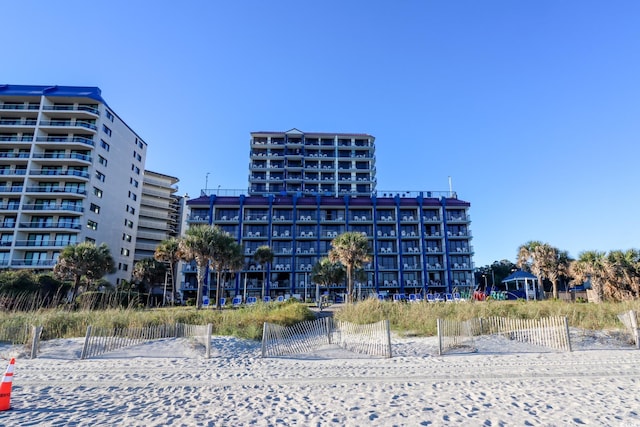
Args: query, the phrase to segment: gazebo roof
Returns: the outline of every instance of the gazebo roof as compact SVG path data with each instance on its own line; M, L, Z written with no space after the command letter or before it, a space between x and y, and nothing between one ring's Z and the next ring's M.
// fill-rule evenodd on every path
M520 280L529 279L534 279L538 280L536 276L528 272L521 270L517 270L502 280L503 284L505 282Z

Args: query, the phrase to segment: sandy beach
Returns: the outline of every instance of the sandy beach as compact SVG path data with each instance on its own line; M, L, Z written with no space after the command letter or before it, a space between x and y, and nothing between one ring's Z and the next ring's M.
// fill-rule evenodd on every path
M8 347L0 348L1 357L17 356L10 411L0 412L0 426L323 426L432 426L451 425L474 426L556 426L567 425L618 426L640 426L640 352L618 334L572 331L573 352L562 353L511 341L498 336L484 337L474 343L478 351L437 356L436 338L392 338L394 357L390 359L368 357L329 347L308 354L291 357L261 358L260 343L229 337L213 337L211 359L205 359L202 344L185 339L166 339L139 345L87 360L79 360L83 338L43 342L37 359L27 359L19 350Z

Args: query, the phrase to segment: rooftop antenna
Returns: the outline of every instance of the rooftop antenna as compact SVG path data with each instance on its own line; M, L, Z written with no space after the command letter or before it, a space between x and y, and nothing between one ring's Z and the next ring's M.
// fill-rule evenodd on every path
M207 172L206 174L205 181L205 187L203 192L206 194L206 191L208 187L208 177L210 173L211 172Z
M449 197L451 198L453 194L452 187L452 181L451 176L448 176L449 188Z

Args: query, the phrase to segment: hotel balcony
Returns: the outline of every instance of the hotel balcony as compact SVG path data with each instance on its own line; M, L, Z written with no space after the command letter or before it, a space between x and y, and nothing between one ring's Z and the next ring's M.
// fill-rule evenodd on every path
M449 215L451 216L447 216L447 223L450 224L466 224L471 222L471 220L470 215Z

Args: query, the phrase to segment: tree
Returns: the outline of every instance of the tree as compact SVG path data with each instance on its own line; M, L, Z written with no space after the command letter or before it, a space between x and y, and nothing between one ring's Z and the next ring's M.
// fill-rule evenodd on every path
M610 251L606 259L607 263L608 275L610 279L610 289L613 297L617 300L621 300L640 297L640 252L635 249L630 249L626 251L618 250Z
M257 248L254 254L254 260L259 263L262 267L263 272L262 293L262 299L266 295L264 294L269 292L268 286L266 284L266 264L272 263L274 258L274 252L268 245L264 245Z
M582 284L589 279L593 290L596 293L599 303L604 299L604 288L608 279L609 270L606 259L606 253L598 251L586 251L580 253L577 260L571 263L570 270L574 279L573 284L577 283Z
M327 256L331 262L340 262L346 268L347 282L347 301L352 303L353 297L353 273L355 269L362 268L364 263L369 262L371 259L369 243L367 237L361 233L357 232L346 232L334 238L331 243L332 247Z
M312 282L320 284L326 287L328 287L333 284L343 283L345 275L345 268L340 262L333 262L326 257L325 257L313 266L310 277Z
M548 278L552 285L553 298L558 300L558 286L560 277L567 277L571 259L569 256L567 251L563 251L549 245L544 244L536 248L536 252L538 260L544 275Z
M167 263L171 272L172 282L172 286L171 289L174 296L176 291L177 269L178 263L182 258L179 239L171 237L173 238L166 239L160 242L156 248L154 254L154 258L158 261ZM170 301L174 301L173 296Z
M163 263L158 261L153 258L145 258L135 263L133 271L133 277L141 284L143 289L148 294L147 303L148 305L151 300L151 296L153 285L162 281L166 272L166 265Z
M211 259L211 265L217 274L216 280L215 307L221 309L220 302L222 277L225 271L237 268L238 261L242 255L242 248L231 235L225 232L220 227L214 227L215 233L215 237L213 241L213 247Z
M197 286L196 309L201 309L204 283L205 276L208 264L214 253L214 243L217 233L216 229L209 225L194 225L187 229L184 236L179 243L179 249L183 259L187 261L195 261L196 264Z
M81 281L83 277L89 282L99 279L108 273L112 273L115 269L115 265L114 260L110 253L108 246L104 243L98 246L93 243L85 242L75 245L71 245L64 248L61 252L55 265L53 270L56 277L63 280L71 280L73 283L73 292L70 299L73 301L77 295Z
M530 241L518 247L517 263L516 261L517 266L523 270L532 272L538 279L540 284L542 284L542 272L536 254L536 248L543 243L539 241Z

